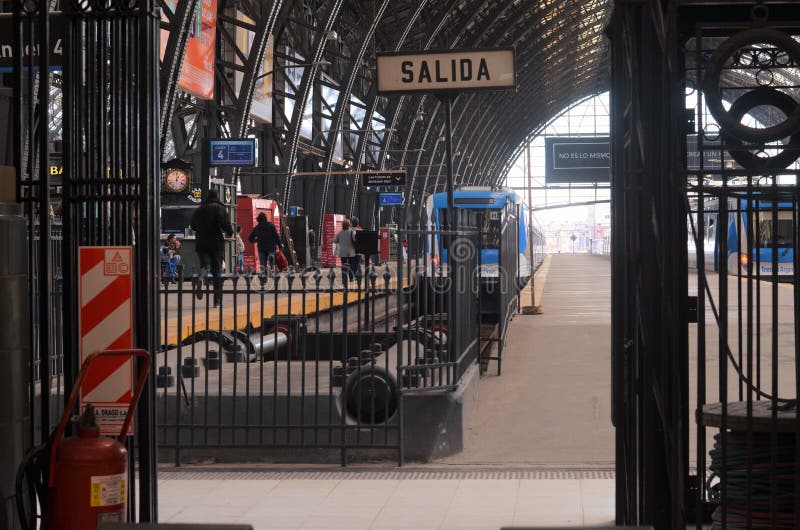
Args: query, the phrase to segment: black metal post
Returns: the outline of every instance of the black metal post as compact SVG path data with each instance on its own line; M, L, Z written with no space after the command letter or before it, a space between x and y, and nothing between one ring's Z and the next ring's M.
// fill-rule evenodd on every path
M452 135L452 101L455 96L451 94L447 94L442 97L445 107L446 129L445 133L446 149L447 181L448 229L453 230L457 230L458 226L458 222L455 217L453 192L454 185L453 164Z

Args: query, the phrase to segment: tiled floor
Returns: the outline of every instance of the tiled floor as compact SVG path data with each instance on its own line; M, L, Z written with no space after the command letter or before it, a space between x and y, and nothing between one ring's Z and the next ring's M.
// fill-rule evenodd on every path
M612 523L614 516L614 481L607 479L567 479L545 480L510 479L453 479L437 480L409 478L369 479L289 479L275 480L194 480L172 479L159 482L160 518L162 522L242 523L251 524L255 530L290 529L498 529L504 526L593 526Z

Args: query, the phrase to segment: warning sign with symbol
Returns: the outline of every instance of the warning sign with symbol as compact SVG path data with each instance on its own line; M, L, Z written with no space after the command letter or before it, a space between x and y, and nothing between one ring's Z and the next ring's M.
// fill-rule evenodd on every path
M79 290L80 306L79 319L81 364L88 355L102 350L132 348L132 247L79 247ZM133 380L133 364L130 358L98 358L93 364L81 388L81 401L82 407L93 403L101 435L118 435L132 398Z

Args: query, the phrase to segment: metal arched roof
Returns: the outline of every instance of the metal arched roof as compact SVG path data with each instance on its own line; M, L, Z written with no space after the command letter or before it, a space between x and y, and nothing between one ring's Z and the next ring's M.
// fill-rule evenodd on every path
M273 175L269 192L282 197L302 196L307 210L353 212L359 210L358 186L327 176L312 196L307 188L300 191L291 173L303 168L320 171L408 167L414 196L420 205L424 194L442 189L445 179L443 105L433 96L383 96L376 93L375 52L457 48L515 47L519 89L515 92L475 93L459 95L453 106L455 169L458 184L497 184L519 144L559 112L577 101L609 89L609 49L603 31L611 0L217 0L214 100L206 101L181 91L178 82L196 15L207 3L201 0L155 0L162 12L161 117L161 160L199 156L203 138L257 136L269 143L261 171ZM254 96L264 76L262 66L267 55L273 54L271 123L256 121L251 115ZM246 43L239 37L246 31Z

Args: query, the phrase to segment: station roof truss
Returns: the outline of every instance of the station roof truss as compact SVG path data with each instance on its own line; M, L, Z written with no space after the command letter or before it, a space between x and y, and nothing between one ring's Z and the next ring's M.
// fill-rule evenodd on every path
M202 139L252 136L263 139L265 155L259 170L277 181L275 195L286 198L298 193L296 171L320 171L407 168L413 202L422 205L424 194L443 190L446 179L443 103L431 95L389 96L376 94L376 52L461 48L515 47L518 85L517 92L464 93L453 102L454 173L457 185L497 185L521 144L556 115L579 100L609 90L609 49L603 32L611 2L603 0L218 0L214 100L203 100L182 91L178 84L193 20L203 0L155 0L162 12L162 47L166 48L161 65L161 161L189 157L201 151ZM358 181L348 183L350 192L332 199L338 179L328 174L321 181L316 197L324 211L356 212ZM254 94L265 74L262 67L266 55L272 55L272 122L256 121L251 114ZM246 30L247 40L238 36Z

